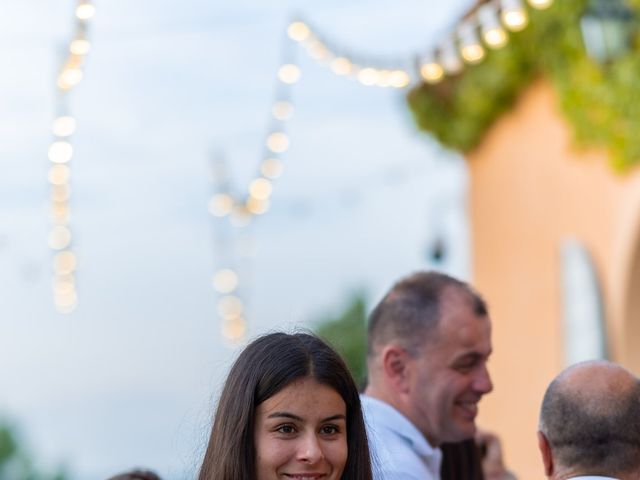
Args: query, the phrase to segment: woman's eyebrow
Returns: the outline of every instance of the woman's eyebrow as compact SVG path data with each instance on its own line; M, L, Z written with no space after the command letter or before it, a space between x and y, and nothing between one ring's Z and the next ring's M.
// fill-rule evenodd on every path
M274 412L270 414L269 414L267 418L288 418L293 419L299 421L303 421L303 418L300 417L294 414L287 412Z
M338 414L322 419L322 422L325 422L337 420L345 420L346 422L346 416L342 414Z
M273 412L266 417L269 418L287 418L292 419L298 421L305 421L302 417L298 416L289 412ZM323 422L338 420L346 420L346 416L343 414L336 414L322 419L322 423Z

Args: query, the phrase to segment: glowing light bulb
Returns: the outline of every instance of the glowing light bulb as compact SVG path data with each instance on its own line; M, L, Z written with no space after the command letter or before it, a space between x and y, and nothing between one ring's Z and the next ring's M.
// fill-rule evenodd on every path
M309 56L313 59L319 61L327 61L333 58L333 54L329 50L322 42L317 40L310 42L306 45Z
M69 142L65 141L56 141L51 144L48 151L48 156L51 162L58 163L66 163L70 161L73 155L73 147Z
M330 67L334 74L339 75L346 75L350 73L352 68L352 62L344 57L336 57L331 61Z
M371 67L367 67L360 70L357 75L357 78L360 83L366 86L376 85L379 77L379 73L377 69Z
M528 2L532 7L537 9L542 10L547 8L553 4L553 0L528 0Z
M73 67L71 68L65 68L62 72L58 78L57 85L60 89L67 90L79 84L83 77L83 71L78 67Z
M71 195L71 187L67 184L63 184L59 185L53 185L51 192L51 198L53 202L64 202L68 201Z
M499 28L492 28L494 29L489 29L483 32L483 38L486 44L491 48L495 49L500 48L507 44L508 38L507 33L503 29Z
M59 225L64 224L69 221L70 213L69 206L67 202L60 203L54 203L51 207L50 214L50 218L52 222Z
M515 32L523 30L528 25L528 16L520 0L502 0L501 16L503 22L508 29Z
M70 175L70 169L67 165L55 164L50 167L48 174L48 178L49 182L53 185L61 185L65 184L69 181Z
M87 1L82 1L77 7L75 13L77 18L83 20L87 20L91 18L95 15L96 9L94 5Z
M397 88L403 88L409 85L410 81L410 76L406 71L399 69L393 70L390 74L389 80L392 87Z
M497 49L503 47L508 42L508 36L506 32L502 27L498 18L496 10L492 4L485 4L478 9L478 19L480 23L483 40L490 48Z
M64 274L68 274L76 270L77 266L77 260L75 254L70 251L66 250L58 253L54 255L53 262L53 267L55 272L59 275Z
M252 181L249 187L249 192L251 196L255 198L260 200L269 198L272 192L272 185L270 181L264 178L259 178Z
M76 308L77 304L77 295L74 289L73 291L65 294L54 294L54 303L56 308L59 313L67 314L72 312Z
M463 59L469 63L476 64L485 56L484 48L480 45L480 41L477 34L475 23L467 22L460 25L458 29L458 33L460 42L460 49Z
M254 215L261 215L267 212L269 208L270 204L269 200L266 198L262 199L251 196L246 200L246 207L249 212Z
M86 55L90 51L91 45L89 41L83 38L75 38L70 44L69 49L72 54L77 55Z
M243 305L241 301L237 296L229 295L225 295L218 301L217 306L217 310L220 316L224 318L230 318L238 316L242 314L243 310Z
M236 272L230 269L221 269L215 273L213 280L213 286L215 290L221 293L225 294L230 293L236 289L238 285L239 281L238 274L237 276Z
M213 195L208 204L208 209L211 214L218 217L223 217L227 215L231 212L234 205L234 201L230 195L222 193Z
M288 136L283 132L274 132L267 137L266 144L267 148L271 151L276 153L280 153L284 152L289 148L290 142Z
M283 83L290 84L294 84L300 80L301 74L299 67L293 64L284 64L279 68L278 73L278 77Z
M234 318L225 320L222 327L222 333L224 337L233 342L236 342L242 339L246 333L246 323L242 317L236 317Z
M443 79L444 75L444 69L439 63L432 59L428 59L422 63L420 67L420 73L422 78L428 83L433 84L437 83Z
M55 274L52 282L52 289L55 295L64 296L75 292L75 281L74 276L70 273L59 273Z
M54 226L49 235L48 243L50 248L56 250L64 250L70 245L71 241L71 232L67 227L63 226Z
M293 40L297 42L302 42L308 39L311 33L309 28L304 22L300 21L295 21L290 24L287 29L287 33L289 37Z
M378 70L378 76L376 84L377 86L385 88L391 86L391 81L392 71L387 69L382 69Z
M52 126L52 130L53 134L59 137L66 137L71 135L75 132L76 126L76 121L73 117L69 116L60 116L55 119Z
M273 104L272 113L275 118L279 120L287 120L291 118L293 114L293 106L290 102L286 101L279 101Z

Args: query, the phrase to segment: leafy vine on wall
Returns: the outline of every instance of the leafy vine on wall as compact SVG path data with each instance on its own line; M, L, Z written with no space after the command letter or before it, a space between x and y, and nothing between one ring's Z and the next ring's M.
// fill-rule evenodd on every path
M551 81L558 95L560 107L573 130L575 146L583 148L604 147L609 151L611 164L615 170L621 172L640 162L640 0L631 0L627 3L635 12L634 36L630 50L607 64L601 65L587 55L580 30L580 20L586 8L587 0L563 0L556 2L546 10L529 12L531 20L527 28L511 35L509 44L499 50L490 51L481 64L467 67L461 74L448 77L435 85L423 84L409 92L408 102L418 127L432 133L443 145L467 153L480 143L486 131L497 118L512 107L519 95L535 79L543 75Z

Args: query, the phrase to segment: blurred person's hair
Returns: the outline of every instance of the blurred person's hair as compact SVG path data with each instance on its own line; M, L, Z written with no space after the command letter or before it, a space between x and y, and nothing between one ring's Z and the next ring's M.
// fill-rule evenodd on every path
M347 461L341 478L345 480L372 480L368 442L357 388L342 358L327 344L313 335L304 333L289 334L283 333L273 333L257 338L246 347L232 366L223 389L215 415L211 434L199 475L199 480L254 480L256 476L256 453L254 434L256 410L259 405L295 381L310 378L335 390L345 402L348 451Z
M442 451L442 460L440 474L440 480L484 480L484 476L482 468L482 453L474 438L454 443L443 443L440 447Z
M486 317L488 313L487 305L480 295L468 284L445 274L433 271L418 272L402 279L395 284L374 309L369 317L367 353L369 357L376 356L378 348L396 341L411 354L415 355L430 337L432 332L438 324L442 311L445 295L450 292L459 296L460 301L466 301L475 315L479 317Z
M629 389L602 392L602 395L584 394L562 383L564 377L561 375L552 381L545 393L541 409L539 428L546 438L552 450L554 458L558 464L585 471L602 471L610 475L626 473L640 468L640 381L636 381L634 385Z
M116 475L107 479L108 480L162 480L157 474L150 470L136 469Z

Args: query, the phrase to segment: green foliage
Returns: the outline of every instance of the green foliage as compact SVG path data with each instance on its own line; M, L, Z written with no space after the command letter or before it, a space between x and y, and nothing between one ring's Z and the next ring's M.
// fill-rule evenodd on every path
M55 473L43 473L33 466L33 461L24 448L20 445L18 436L14 428L10 424L0 424L0 480L68 480L69 477L61 470Z
M609 149L612 167L620 171L640 162L640 94L640 84L637 80L640 68L640 0L632 0L627 3L635 12L635 36L631 51L604 66L587 57L580 29L580 19L586 7L587 0L556 0L548 10L530 12L530 24L524 31L510 34L510 43L500 50L488 51L487 57L477 66L467 66L461 74L447 78L435 85L424 84L412 90L408 96L408 102L419 128L431 132L443 145L465 152L477 146L492 123L511 107L527 85L537 77L544 76L551 81L557 91L561 109L572 127L576 146L584 148L591 147Z
M357 294L350 299L345 309L336 316L330 316L319 321L315 329L316 334L330 343L343 357L355 380L357 385L362 386L366 379L366 301L363 294Z

